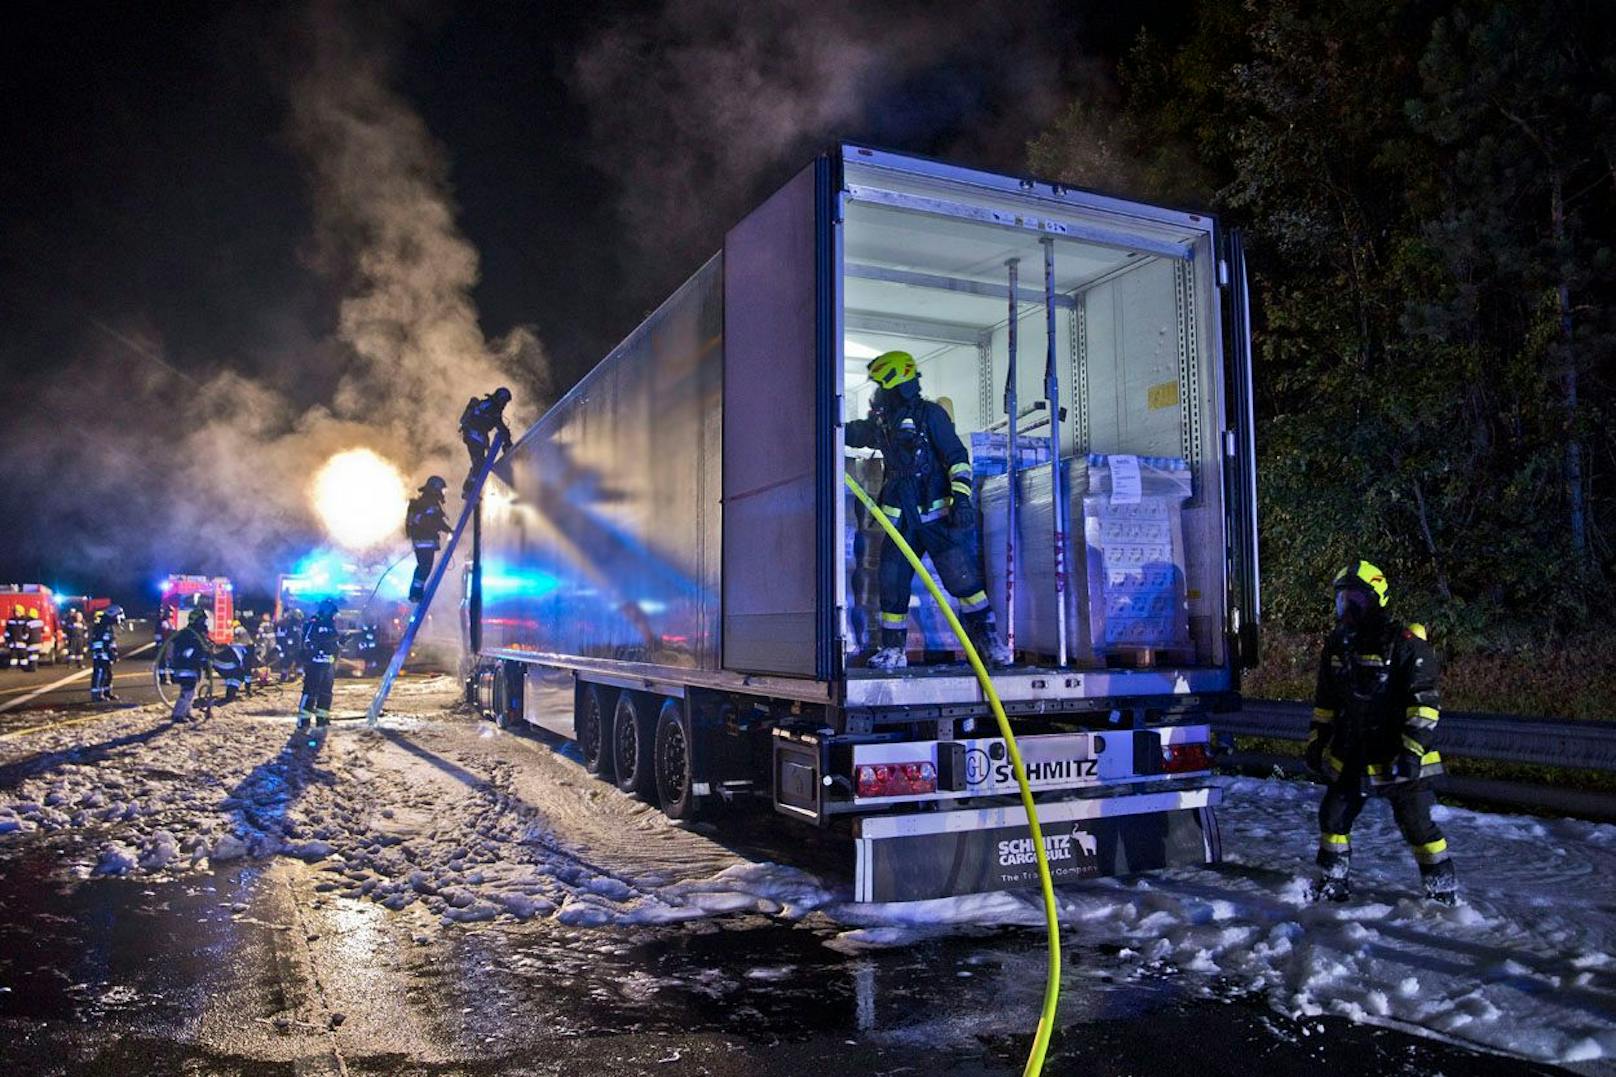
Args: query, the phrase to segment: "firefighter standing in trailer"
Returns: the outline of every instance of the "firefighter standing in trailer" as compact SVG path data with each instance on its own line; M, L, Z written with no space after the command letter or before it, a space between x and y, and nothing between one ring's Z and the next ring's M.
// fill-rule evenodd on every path
M8 652L8 664L12 667L26 669L27 654L28 620L25 606L16 603L11 616L6 621L6 637Z
M66 641L68 661L77 668L83 668L88 640L88 628L81 610L76 607L69 611L64 629Z
M124 614L121 606L113 604L102 610L98 615L89 637L89 647L92 669L90 693L92 702L111 702L120 699L112 693L113 667L119 658L116 633L124 618Z
M180 689L170 717L175 721L186 721L192 717L192 705L198 685L214 658L214 649L208 637L208 616L205 610L196 607L189 612L186 626L173 634L169 646L169 669L172 682Z
M320 602L313 618L309 620L302 641L302 656L305 670L303 687L297 719L297 729L307 729L311 720L320 728L329 724L333 693L334 665L340 646L340 635L334 623L339 604L329 597Z
M996 667L1008 666L1014 658L996 632L982 574L972 494L970 457L943 407L922 397L915 359L907 352L891 351L874 358L868 365L869 376L878 384L868 418L845 424L846 445L876 449L882 456L883 482L879 506L917 553L929 555L946 589L960 601L960 619L985 662ZM868 661L872 668L895 669L908 665L905 647L913 570L897 544L887 541L881 550L878 573L881 613L880 647Z
M1440 712L1438 659L1421 625L1402 625L1387 616L1388 586L1383 572L1365 560L1344 568L1335 578L1336 627L1326 639L1321 656L1312 724L1306 750L1307 765L1329 782L1319 809L1320 843L1317 862L1322 873L1314 894L1321 900L1344 901L1350 896L1350 830L1371 792L1388 799L1397 825L1418 864L1427 898L1446 905L1457 904L1456 878L1446 839L1431 818L1435 799L1431 781L1443 771L1440 754L1431 748Z
M441 535L453 532L444 511L446 480L434 474L419 489L418 496L412 499L407 506L405 525L406 537L411 541L417 562L409 593L410 602L420 602L441 544Z
M459 420L459 428L470 458L470 468L462 493L469 494L476 475L483 466L495 432L501 436L505 450L509 450L512 440L510 431L503 418L503 410L512 398L509 388L501 387L481 399L473 397L469 400Z

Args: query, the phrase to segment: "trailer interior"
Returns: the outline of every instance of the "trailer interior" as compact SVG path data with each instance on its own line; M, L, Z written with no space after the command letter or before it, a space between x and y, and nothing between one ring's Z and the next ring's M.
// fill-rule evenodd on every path
M1086 195L1050 209L1044 228L1028 220L1026 201L931 176L850 160L845 165L840 285L841 421L866 417L875 388L865 371L869 360L890 349L910 352L917 360L923 394L946 408L972 457L978 539L987 587L1001 635L1014 635L1017 665L1005 673L1006 698L1037 696L1038 682L1066 670L1061 694L1100 697L1218 691L1231 688L1227 639L1230 611L1224 463L1220 433L1223 393L1212 223L1192 215L1130 216L1141 208ZM841 645L850 703L860 698L859 682L969 678L952 634L920 579L913 581L907 639L909 668L893 672L863 668L881 629L876 570L887 538L851 494L842 499ZM1065 640L1058 629L1051 462L1057 442L1067 517ZM882 464L871 450L844 448L843 465L873 496L880 489ZM1017 455L1010 460L1009 374L1014 346ZM923 699L925 690L869 692L868 701ZM1009 519L1016 520L1015 580L1007 575ZM1007 505L1011 466L1016 470L1016 505ZM1113 461L1128 471L1113 490ZM1053 372L1059 410L1046 398Z

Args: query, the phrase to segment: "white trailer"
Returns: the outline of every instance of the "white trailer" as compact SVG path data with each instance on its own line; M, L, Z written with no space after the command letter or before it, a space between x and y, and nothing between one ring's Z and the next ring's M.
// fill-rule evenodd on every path
M993 676L1026 757L1056 881L1219 859L1207 715L1238 706L1240 669L1253 661L1259 617L1247 304L1240 246L1212 217L845 144L825 153L732 229L720 251L524 435L489 478L475 527L467 603L475 662L473 696L492 718L553 723L558 708L590 771L684 819L714 799L766 796L785 820L851 830L860 900L902 900L1037 885L1025 820L985 698L919 586L911 608L908 669L872 670L873 568L884 537L843 488L848 474L876 492L882 463L844 445L843 425L868 409L867 358L894 348L916 355L924 394L945 403L973 456L987 590L1017 646L1017 664Z

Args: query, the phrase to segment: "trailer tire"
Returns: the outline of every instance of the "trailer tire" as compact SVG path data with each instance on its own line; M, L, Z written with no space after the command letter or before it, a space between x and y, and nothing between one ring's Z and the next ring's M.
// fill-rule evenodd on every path
M658 802L664 814L671 819L681 821L695 818L699 813L702 800L695 794L689 729L678 701L670 699L663 703L657 718L654 746L654 767Z
M611 754L617 785L622 792L650 799L656 792L653 751L655 725L650 713L655 700L638 692L624 691L619 694L612 724Z
M616 701L617 690L597 684L590 684L584 687L575 719L575 734L586 772L606 780L612 780L614 776L611 753L608 749L613 724L612 716Z

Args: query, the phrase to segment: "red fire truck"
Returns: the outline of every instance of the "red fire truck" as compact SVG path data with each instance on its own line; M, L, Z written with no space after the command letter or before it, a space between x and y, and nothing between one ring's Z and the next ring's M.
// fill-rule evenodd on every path
M164 638L184 626L192 609L201 608L209 614L209 637L215 644L233 643L235 614L233 584L228 578L197 575L169 575L163 584L157 631L159 638Z
M39 662L43 664L58 664L66 657L66 640L61 630L56 597L48 586L37 584L0 584L0 620L12 615L15 607L20 606L26 611L36 611L44 626Z

